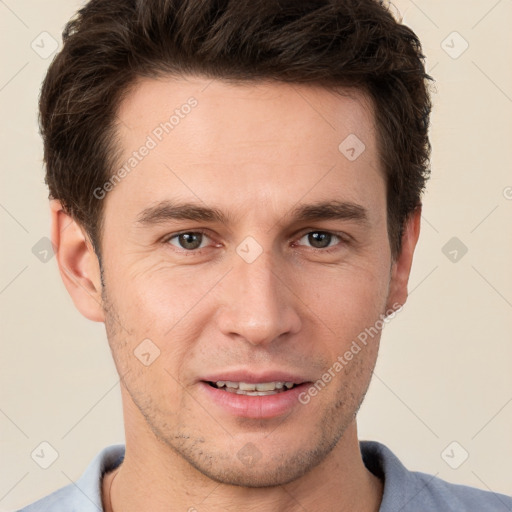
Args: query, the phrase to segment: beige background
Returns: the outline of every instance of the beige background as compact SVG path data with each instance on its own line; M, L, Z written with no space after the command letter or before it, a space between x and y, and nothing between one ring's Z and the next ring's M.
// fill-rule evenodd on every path
M411 296L405 308L384 331L379 362L359 418L360 438L385 442L407 466L455 482L511 494L512 486L512 264L512 70L510 54L512 50L512 2L508 0L395 1L395 5L423 42L428 68L436 80L431 136L433 146L432 177L425 200L422 231L411 278ZM36 123L38 89L52 56L45 59L30 47L33 40L39 53L52 50L50 35L58 41L65 22L82 2L8 0L0 2L0 66L1 154L0 223L2 231L0 294L2 346L0 410L0 510L12 510L78 478L95 454L106 445L123 441L122 415L117 375L111 360L102 324L90 323L76 311L61 282L54 258L43 264L31 251L40 239L49 235L47 192L43 182L42 149ZM60 454L46 471L32 460L31 453L45 440ZM441 250L455 236L469 249L454 263ZM457 469L450 468L462 459L466 450L470 457Z

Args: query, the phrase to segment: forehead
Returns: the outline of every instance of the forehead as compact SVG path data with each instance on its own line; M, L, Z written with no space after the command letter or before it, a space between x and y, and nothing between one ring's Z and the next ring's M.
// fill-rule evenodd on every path
M194 77L176 79L167 77L159 79L142 79L136 82L120 104L118 111L118 139L122 150L117 169L124 167L127 172L110 194L113 200L122 194L131 207L145 208L149 204L176 197L223 205L230 204L242 211L249 198L254 204L273 206L280 202L287 209L307 194L317 199L332 199L333 195L344 199L373 201L371 196L381 192L382 178L377 151L372 102L360 91L354 89L334 91L319 86L265 82L236 84Z
M252 144L257 143L259 134L266 140L273 134L279 135L278 144L286 134L299 136L304 133L315 133L321 137L327 132L336 132L335 141L345 132L366 135L374 130L373 102L363 91L355 88L326 88L318 85L292 84L274 81L243 82L235 83L220 80L194 77L162 77L158 79L136 79L119 105L117 116L120 121L119 130L129 138L129 134L122 128L141 130L149 134L161 123L171 120L174 113L177 118L172 120L173 129L177 127L185 117L190 117L185 128L181 127L179 131L190 131L200 123L204 143L207 139L228 137L232 140L243 137L250 129L253 135ZM187 101L192 99L197 104L192 109L187 108ZM296 131L297 125L301 125L302 130ZM239 128L245 128L240 133Z

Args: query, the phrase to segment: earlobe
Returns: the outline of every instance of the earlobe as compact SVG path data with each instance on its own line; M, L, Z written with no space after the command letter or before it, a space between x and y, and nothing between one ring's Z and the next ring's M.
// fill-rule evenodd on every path
M387 308L391 310L397 309L405 304L408 296L408 282L412 265L414 252L420 233L421 215L422 207L420 204L409 216L405 223L402 236L401 250L392 266Z
M84 231L64 210L59 200L51 200L50 204L51 214L51 233L52 241L56 250L56 257L63 282L77 309L87 318L93 321L104 322L101 292L101 277L98 259L90 241Z

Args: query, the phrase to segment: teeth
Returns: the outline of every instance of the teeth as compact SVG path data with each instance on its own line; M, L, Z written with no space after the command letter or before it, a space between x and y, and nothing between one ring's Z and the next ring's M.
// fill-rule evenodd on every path
M272 391L276 389L276 383L274 382L271 382L267 383L257 383L255 387L257 391ZM242 389L244 388L239 388Z
M240 390L247 391L255 391L256 389L256 384L255 384L240 382L239 384L238 382L238 387Z
M290 389L294 386L294 382L281 382L283 381L275 382L253 383L225 381L218 381L215 383L218 388L223 388L227 391L235 392L239 394L249 394L252 396L263 396L269 394L273 394L286 390L283 388Z
M238 394L252 396L265 396L275 394L279 393L276 391L257 391L249 392L240 389L236 390L237 395Z

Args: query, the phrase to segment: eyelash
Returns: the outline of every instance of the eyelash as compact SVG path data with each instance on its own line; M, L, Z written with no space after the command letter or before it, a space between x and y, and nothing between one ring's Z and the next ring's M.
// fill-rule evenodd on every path
M342 233L323 230L310 230L300 235L299 240L312 233L322 233L331 235L337 237L340 241L341 244L346 245L350 242L348 235ZM211 239L205 230L197 229L199 230L193 230L183 231L176 233L164 238L162 241L164 244L173 245L168 242L184 234L200 234ZM320 252L324 254L329 254L340 249L339 244L333 245L335 246L324 248L320 248L308 247L308 249L314 252ZM174 246L171 246L179 253L183 254L200 255L207 247L199 249L194 249L188 250Z

